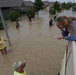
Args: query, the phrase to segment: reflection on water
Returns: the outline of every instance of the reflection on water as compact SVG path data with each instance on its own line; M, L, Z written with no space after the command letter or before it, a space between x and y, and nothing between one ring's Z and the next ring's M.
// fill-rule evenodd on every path
M12 45L12 49L10 52L10 49L7 42L6 42L8 53L9 54L2 56L0 53L0 75L11 75L11 74L13 75L12 64L14 61L25 60L27 61L26 70L28 75L57 75L57 74L60 69L61 60L65 51L65 46L67 43L68 42L64 40L60 40L60 41L56 39L54 39L54 37L59 35L61 36L60 30L56 27L56 24L55 24L51 27L49 27L49 21L50 17L54 18L52 17L54 16L50 16L49 18L49 13L47 10L43 10L39 12L39 16L35 15L37 16L33 19L32 18L32 23L29 23L28 18L24 16L20 18L19 24L20 22L20 28L18 29L15 28L15 22L7 22L8 26L9 26L8 31ZM65 15L70 16L68 15L73 15L75 16L76 14L70 10L66 11L65 10L63 11L62 12L57 14L58 16L61 15ZM2 31L0 32L1 36L2 36L6 38L5 35L4 31Z

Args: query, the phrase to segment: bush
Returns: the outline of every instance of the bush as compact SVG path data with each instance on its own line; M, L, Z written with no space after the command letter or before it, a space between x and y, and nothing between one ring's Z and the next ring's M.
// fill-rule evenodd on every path
M55 9L51 9L50 11L49 9L49 13L52 15L55 15L56 14L56 10Z
M17 12L15 11L10 11L8 15L8 16L11 21L15 21L18 17L19 16Z
M35 16L35 11L32 9L30 9L26 11L26 15L29 16L30 15L33 19Z
M66 9L70 9L70 8L67 4L65 8Z
M65 3L66 2L62 3L61 7L65 9L70 9L73 5L71 2Z
M2 22L0 20L0 30L4 30L4 28Z
M26 14L26 11L21 11L21 14Z

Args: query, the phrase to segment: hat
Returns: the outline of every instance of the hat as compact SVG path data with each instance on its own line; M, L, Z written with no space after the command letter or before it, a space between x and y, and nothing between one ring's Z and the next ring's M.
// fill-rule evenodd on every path
M12 66L12 67L15 71L20 65L21 67L22 61L18 61L20 62L14 62Z

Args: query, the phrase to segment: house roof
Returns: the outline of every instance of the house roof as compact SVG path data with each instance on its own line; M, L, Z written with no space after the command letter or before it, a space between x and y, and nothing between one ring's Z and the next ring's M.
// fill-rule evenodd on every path
M0 7L10 7L21 6L22 2L22 0L0 0Z
M45 6L49 5L49 2L47 1L43 1L43 2Z
M33 2L31 1L23 1L24 5L27 6L34 6Z
M50 7L54 7L53 6L55 2L50 2Z

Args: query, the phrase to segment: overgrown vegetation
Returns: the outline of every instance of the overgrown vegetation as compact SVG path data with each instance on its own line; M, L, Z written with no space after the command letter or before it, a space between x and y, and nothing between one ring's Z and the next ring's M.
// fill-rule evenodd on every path
M53 6L54 7L50 9L49 12L49 13L54 15L55 13L56 15L56 11L59 12L62 10L60 4L56 1Z
M15 21L19 16L19 14L15 11L10 11L8 15L8 16L11 21Z
M43 5L43 4L42 0L35 0L34 4L34 8L36 12L37 12L42 9Z
M34 9L29 9L26 11L26 15L29 16L30 15L33 19L35 17L35 13Z
M4 30L4 28L2 22L0 20L0 30Z
M54 4L53 8L56 10L59 10L60 8L60 4L56 1Z
M56 1L53 6L53 10L52 8L49 12L51 14L55 14L57 12L55 11L60 12L61 12L62 9L70 9L73 5L73 3L69 2L67 3L63 2L62 4Z
M56 14L56 10L55 9L51 9L50 11L49 9L49 13L52 15L55 15Z
M67 3L63 2L61 6L61 8L68 9L70 9L73 5L73 3L69 2Z

